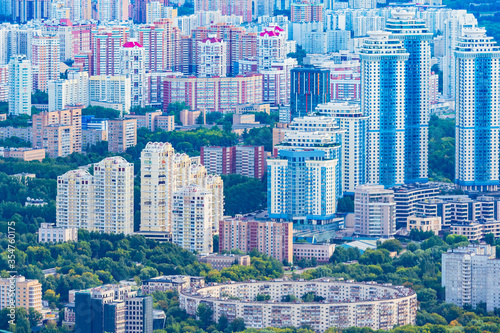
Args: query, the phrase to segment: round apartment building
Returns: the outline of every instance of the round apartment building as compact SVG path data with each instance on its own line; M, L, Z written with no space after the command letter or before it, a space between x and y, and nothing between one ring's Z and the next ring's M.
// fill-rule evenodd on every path
M247 328L253 328L301 326L306 325L318 332L323 332L330 327L346 328L354 326L388 330L394 327L415 323L417 304L417 295L412 289L388 284L379 285L373 282L365 283L357 283L350 281L338 281L331 279L322 279L311 281L275 281L240 283L220 284L197 289L186 289L180 292L180 303L182 308L186 310L188 314L195 315L200 303L205 303L213 309L215 321L222 315L226 315L229 321L239 317L244 319ZM314 302L304 302L300 297L311 292L322 301ZM288 295L293 295L298 300L290 302L281 301ZM268 295L260 298L267 301L256 301L257 295Z

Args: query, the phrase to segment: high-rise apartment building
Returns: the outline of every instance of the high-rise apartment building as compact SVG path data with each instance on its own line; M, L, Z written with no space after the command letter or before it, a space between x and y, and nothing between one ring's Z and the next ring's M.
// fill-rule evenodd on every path
M444 22L444 44L443 71L443 96L451 99L455 98L456 88L456 78L455 49L456 49L459 37L463 36L463 29L473 28L477 26L477 20L472 13L467 13L467 10L453 10Z
M200 186L192 184L180 189L173 194L173 208L172 231L172 237L173 243L187 250L200 253L212 253L213 249L212 226L213 222L212 211L212 193L204 188Z
M92 61L90 73L91 76L96 75L118 75L120 72L120 48L127 42L129 35L129 27L118 26L120 27L106 28L101 28L92 30ZM110 0L105 0L110 2Z
M288 222L259 221L251 219L247 219L237 215L235 218L228 218L220 221L219 226L219 251L225 250L230 251L235 248L242 251L246 254L256 248L260 253L264 253L280 261L286 260L288 262L293 262L293 224Z
M89 99L91 105L101 106L115 109L120 111L122 115L129 113L132 102L132 82L131 78L124 75L99 75L95 76L91 76L89 80Z
M18 55L20 56L13 56L10 60L8 68L8 75L9 79L8 81L9 91L8 95L9 109L9 115L15 115L15 116L23 114L31 115L31 97L33 80L32 77L32 68L31 61L24 56Z
M210 37L197 42L197 73L198 77L215 77L213 76L225 77L227 69L227 44L225 41L214 36L208 36Z
M172 197L174 189L173 176L174 176L173 163L175 152L170 143L155 143L149 142L141 153L141 223L140 230L150 232L171 232L171 217Z
M394 236L396 232L396 203L394 200L394 191L385 189L383 185L361 185L356 188L355 193L355 232L360 235L371 237L379 237L388 238Z
M368 117L364 115L360 107L359 103L337 102L332 102L324 104L319 104L316 108L316 112L322 116L333 117L340 128L345 131L342 137L342 141L341 150L342 154L340 159L342 168L341 171L342 181L340 185L344 193L353 194L356 187L367 183L367 150L368 122Z
M336 208L336 184L338 180L336 176L337 159L328 158L324 151L304 148L289 150L280 150L278 156L267 160L268 180L268 214L270 218L291 221L298 224L324 224L329 223L335 218Z
M120 74L131 80L131 107L137 106L144 107L145 103L146 74L145 69L145 56L144 47L136 41L130 40L123 44L120 50Z
M98 163L94 164L94 176L83 170L76 170L70 171L58 177L58 183L56 205L56 219L58 227L75 227L98 232L131 234L134 230L134 176L133 165L121 157L116 156L107 158Z
M206 167L208 174L239 174L247 177L256 178L262 178L265 172L265 158L264 146L238 146L226 147L213 146L209 147L200 147L200 162Z
M318 104L330 102L330 73L329 69L309 67L301 67L291 69L291 91L290 96L291 114L292 118L305 116L314 111Z
M337 199L341 197L343 192L342 185L342 146L345 130L339 127L335 118L322 116L317 117L308 116L295 118L290 124L289 129L285 130L285 138L280 144L275 146L275 150L312 149L325 152L325 159L333 159L337 161L335 168L335 195Z
M42 284L37 280L28 280L23 276L15 276L15 288L13 289L11 278L4 278L0 279L0 310L11 306L12 297L11 292L15 292L15 302L14 306L17 308L24 308L27 312L31 308L39 312L42 311Z
M155 143L149 142L141 153L141 232L165 234L174 233L173 226L173 194L189 185L194 184L211 193L210 203L211 207L210 223L212 231L217 232L218 222L223 218L224 208L223 182L219 175L208 175L205 167L195 160L190 159L186 154L176 154L169 143Z
M236 167L235 163L236 163L235 157L236 151L236 147L209 146L211 147L200 147L200 161L205 167L208 173L215 174L228 174L235 173Z
M68 80L60 79L53 81L49 81L48 85L49 105L49 111L63 110L68 106L80 104L84 107L89 106L89 80L87 72L72 72L68 74Z
M108 123L109 128L108 131L108 151L113 152L122 153L126 151L130 147L134 147L137 143L137 119L122 119L117 119L109 120Z
M291 22L323 22L323 4L319 3L312 3L305 1L294 3L291 4Z
M59 79L60 57L60 41L58 37L46 36L37 36L33 38L31 47L32 47L31 59L33 67L33 90L48 91L48 82L51 80L55 80Z
M480 303L486 303L486 311L492 311L500 307L500 259L495 259L496 251L495 247L483 244L478 245L474 244L467 247L462 247L448 250L448 252L442 254L442 285L445 289L445 301L459 306L463 306L467 305L476 306Z
M45 149L49 157L54 158L67 156L75 152L82 152L82 146L81 111L81 106L75 106L64 110L43 112L32 116L32 147Z
M392 18L387 20L386 30L391 32L390 38L401 40L409 56L405 64L405 87L404 91L405 105L405 162L404 166L405 176L405 183L426 182L428 177L428 131L430 99L431 50L430 43L434 35L427 30L425 21L414 17L415 13L402 10L394 10L392 14Z
M285 60L287 55L286 50L286 44L287 38L285 33L283 29L278 26L271 26L264 28L264 31L260 32L257 37L258 47L258 70L271 70L273 62L279 62Z
M464 36L459 38L455 54L457 82L456 91L456 133L455 182L463 189L485 191L496 191L500 184L499 146L500 140L500 97L497 93L500 89L500 77L497 70L500 65L500 49L492 37L487 37L484 28L463 29Z
M364 115L369 117L368 141L368 182L375 184L382 184L387 187L404 184L405 178L405 93L406 81L405 68L409 55L400 40L392 38L391 32L371 32L369 37L364 40L363 46L360 52L362 77L361 108L364 112Z

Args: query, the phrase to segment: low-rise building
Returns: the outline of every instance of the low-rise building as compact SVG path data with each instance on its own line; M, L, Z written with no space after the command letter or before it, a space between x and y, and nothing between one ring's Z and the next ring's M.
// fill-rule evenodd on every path
M441 217L437 216L432 216L412 215L407 218L407 230L410 231L413 229L416 229L422 231L426 231L424 232L430 231L434 232L434 234L438 235L441 228Z
M160 110L153 112L148 112L144 115L138 115L132 114L124 116L127 119L136 119L137 123L137 128L146 128L153 132L159 129L166 131L173 131L175 128L175 116L171 115L163 115L163 112Z
M293 243L293 250L294 260L306 259L310 260L315 257L318 262L328 262L330 258L333 254L335 250L335 244L321 244L299 243Z
M203 256L199 258L199 262L204 263L210 264L214 269L219 270L230 267L234 265L250 266L251 263L249 255L234 255L214 254L210 254L212 255Z
M242 104L236 105L235 113L237 114L252 113L256 113L263 112L269 114L270 114L270 108L271 110L270 104L265 103L262 103L258 104Z
M25 161L30 161L37 160L41 162L45 157L46 154L45 149L25 148L12 148L0 147L0 157L9 158L16 158L21 159Z
M39 243L52 243L67 242L71 241L76 242L78 241L78 229L74 227L64 228L56 227L55 224L49 223L41 223L38 233L38 239Z
M205 285L205 281L203 277L195 276L171 275L169 276L160 276L146 280L142 281L141 289L142 293L146 294L150 294L156 291L160 291L162 292L172 290L180 291L186 288L200 288Z
M408 217L415 214L415 204L426 199L433 198L439 195L440 191L438 187L426 184L412 184L410 185L403 185L391 188L394 192L394 200L396 203L396 223L400 226L405 226L407 221Z
M23 276L16 276L13 278L6 278L0 279L0 310L10 306L12 297L10 295L11 291L15 291L15 307L21 307L28 311L32 308L39 312L42 310L42 286L37 279L27 279Z
M25 206L31 206L42 207L47 205L48 203L46 202L42 199L38 199L27 197L25 202Z
M466 237L470 241L479 241L484 239L487 234L492 233L495 238L500 238L500 221L489 220L483 219L479 219L474 221L465 221L457 223L452 223L450 227L450 234L462 235Z

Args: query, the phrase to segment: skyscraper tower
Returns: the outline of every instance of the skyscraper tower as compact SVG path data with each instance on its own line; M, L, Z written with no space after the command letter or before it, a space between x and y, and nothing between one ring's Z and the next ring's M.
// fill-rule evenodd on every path
M430 62L431 58L430 41L433 37L432 33L428 32L424 20L414 18L414 13L402 10L392 12L392 19L387 20L386 30L391 32L390 38L401 40L405 49L410 54L405 66L405 183L427 182L428 176L428 134L429 112L429 95L431 67Z
M368 142L368 182L376 184L381 184L387 187L403 184L405 179L405 64L408 59L409 55L400 40L392 38L390 32L369 32L369 37L365 39L360 55L361 61L361 107L365 115L369 117Z
M120 66L120 74L125 76L131 79L131 106L137 106L144 107L145 103L146 82L145 81L146 77L145 64L145 51L142 45L134 40L130 40L123 44L120 50L120 59L121 57Z
M471 28L463 30L463 36L458 39L457 47L455 51L456 73L457 78L455 99L456 111L456 167L455 181L463 190L497 191L499 183L499 143L500 121L500 77L499 73L500 59L500 49L492 38L486 36L484 28Z

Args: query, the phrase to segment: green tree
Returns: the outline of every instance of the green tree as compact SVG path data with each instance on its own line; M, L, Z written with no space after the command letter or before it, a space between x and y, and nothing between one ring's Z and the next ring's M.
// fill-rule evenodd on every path
M33 308L29 308L28 318L30 326L31 327L37 326L42 320L43 318L42 314Z
M90 106L83 109L82 110L82 116L85 115L93 115L97 118L101 118L114 119L120 117L120 111L114 109L102 107L100 106Z
M355 212L354 211L354 201L352 196L349 196L345 195L345 196L341 198L338 200L337 209L338 212L349 213Z
M382 243L377 247L380 249L386 249L391 252L396 252L399 254L403 249L403 247L400 241L395 239L390 239L392 240L388 240Z
M202 325L202 327L206 329L209 326L213 323L213 311L211 307L204 303L200 303L197 309L196 314L197 318L201 321Z

